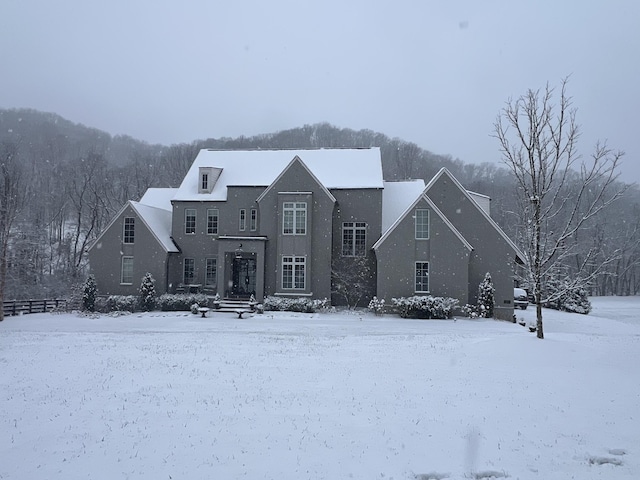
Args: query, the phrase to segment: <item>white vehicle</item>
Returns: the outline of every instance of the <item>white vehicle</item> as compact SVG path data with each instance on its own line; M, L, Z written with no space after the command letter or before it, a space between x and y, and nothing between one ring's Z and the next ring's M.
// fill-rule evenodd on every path
M526 290L519 288L514 288L514 306L523 309L523 310L527 308L529 304L528 297Z

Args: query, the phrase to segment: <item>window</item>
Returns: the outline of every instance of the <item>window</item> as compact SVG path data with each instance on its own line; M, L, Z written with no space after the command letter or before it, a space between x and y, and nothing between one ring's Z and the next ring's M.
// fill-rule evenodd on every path
M343 225L343 230L342 253L343 256L366 256L366 222L345 222Z
M207 209L207 234L218 234L218 227L219 213L218 209Z
M125 284L130 285L133 283L133 257L127 256L122 257L121 266L121 284Z
M257 229L257 209L253 208L255 209L251 209L250 216L251 214L250 221L250 230L252 231L256 231Z
M415 262L415 293L424 293L429 292L429 267L428 262Z
M209 177L208 173L202 173L201 178L201 190L204 191L208 191L209 181Z
M306 235L306 226L307 206L306 202L284 202L283 207L283 234L288 235Z
M305 275L306 257L284 256L282 260L282 289L305 289Z
M184 258L184 284L189 285L194 283L195 275L195 260L192 258Z
M215 286L217 283L217 258L206 258L205 285L208 286Z
M135 219L132 217L125 217L124 220L123 243L128 244L133 244L135 236Z
M196 228L196 209L185 209L185 234L195 234Z
M243 232L246 228L246 209L240 209L239 220L239 230Z
M425 209L417 209L415 212L415 239L429 239L429 210Z

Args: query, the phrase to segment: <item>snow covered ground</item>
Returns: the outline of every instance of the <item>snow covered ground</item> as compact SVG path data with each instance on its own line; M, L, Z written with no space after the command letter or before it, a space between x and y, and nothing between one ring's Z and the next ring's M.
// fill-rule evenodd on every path
M489 320L425 321L367 314L264 314L241 320L230 314L210 314L210 318L159 312L118 317L89 318L75 315L43 314L10 317L0 324L0 479L305 479L464 479L468 478L557 479L640 479L640 302L639 298L593 298L594 311L588 317L545 310L545 341L516 324ZM531 309L516 312L518 317L530 321L536 313Z

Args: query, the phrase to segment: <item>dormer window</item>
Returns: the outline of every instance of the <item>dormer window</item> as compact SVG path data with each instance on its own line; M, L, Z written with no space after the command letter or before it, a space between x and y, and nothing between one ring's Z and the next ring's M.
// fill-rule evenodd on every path
M214 187L217 180L222 172L222 168L210 167L199 167L198 193L211 193Z

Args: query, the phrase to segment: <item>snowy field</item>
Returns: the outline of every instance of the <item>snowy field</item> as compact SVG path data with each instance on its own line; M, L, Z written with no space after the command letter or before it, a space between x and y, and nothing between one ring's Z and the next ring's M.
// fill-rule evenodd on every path
M42 314L10 317L0 324L0 479L9 479L345 479L636 479L640 478L640 298L593 298L594 311L588 317L545 310L545 340L539 340L524 327L502 321L459 319L455 321L410 320L367 314L263 314L240 320L229 314L213 314L205 319L189 314L152 313L117 317L88 318L69 314ZM534 319L532 307L516 314L523 319Z

